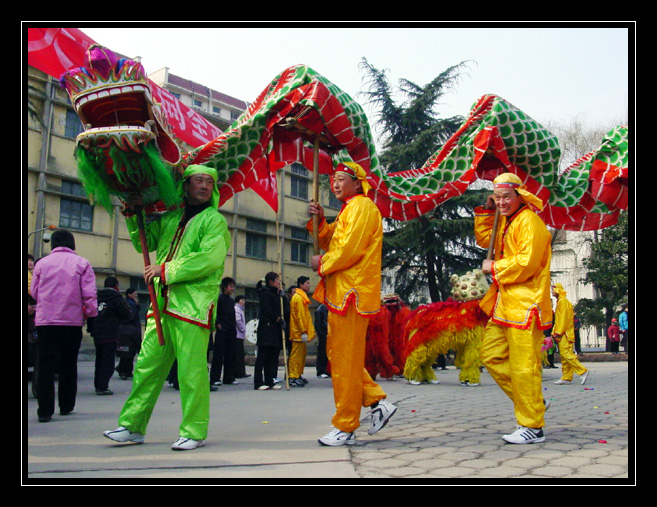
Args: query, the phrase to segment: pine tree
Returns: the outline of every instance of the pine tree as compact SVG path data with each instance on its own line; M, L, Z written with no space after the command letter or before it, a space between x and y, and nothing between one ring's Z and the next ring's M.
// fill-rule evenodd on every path
M407 222L400 222L386 219L383 252L383 268L396 268L396 291L405 301L412 302L412 296L417 295L424 286L428 286L431 302L445 301L450 293L449 277L453 274L460 274L480 266L485 254L474 242L474 207L484 203L484 190L468 190L463 196L453 198L440 205L433 213ZM366 103L377 110L377 118L373 125L382 133L380 160L385 171L389 173L418 168L452 136L464 121L461 115L442 119L436 109L443 96L455 87L463 69L467 68L467 62L462 62L445 70L425 86L420 86L406 79L400 79L398 90L392 87L385 72L376 68L363 59L360 65L368 77L369 90L360 93L366 97ZM404 97L400 104L395 100L396 90Z

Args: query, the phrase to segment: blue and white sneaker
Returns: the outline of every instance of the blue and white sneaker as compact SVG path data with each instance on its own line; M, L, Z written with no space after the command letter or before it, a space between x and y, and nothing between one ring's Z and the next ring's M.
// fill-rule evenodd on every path
M331 446L352 445L356 443L356 439L353 432L347 433L333 427L331 431L326 435L318 439L318 442L322 445L327 446Z
M381 399L371 411L371 426L368 430L368 435L373 435L383 428L388 422L397 409L394 405L388 402L384 399Z
M506 442L514 444L528 444L545 442L545 437L541 427L537 429L518 426L516 430L512 434L506 435L502 437Z

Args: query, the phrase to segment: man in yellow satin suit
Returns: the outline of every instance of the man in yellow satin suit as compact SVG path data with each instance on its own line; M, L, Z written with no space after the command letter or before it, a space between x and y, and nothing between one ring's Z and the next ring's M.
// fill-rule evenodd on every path
M494 259L483 261L482 271L492 276L493 283L479 305L490 316L480 351L482 361L493 378L513 402L517 424L515 432L501 437L508 443L520 444L544 442L544 414L547 407L542 396L541 348L544 330L552 326L552 309L550 295L551 236L545 224L534 210L542 210L542 201L526 189L517 175L505 173L495 178L493 195L488 197L486 206L475 209L475 233L478 244L485 248L494 240ZM499 209L500 219L496 237L491 239L495 208Z
M378 384L374 382L364 367L368 317L374 316L380 310L381 256L383 233L381 213L367 194L369 187L362 167L352 162L338 165L332 178L331 186L336 198L344 204L335 221L330 224L325 220L323 210L318 203L310 203L309 212L319 216L319 241L324 254L313 256L310 264L322 278L312 296L318 301L325 304L329 310L328 322L327 355L330 362L336 412L332 419L333 430L318 440L320 444L331 446L355 444L354 432L359 425L361 407L371 407L371 426L367 433L372 435L384 427L397 408L385 400L386 394ZM312 231L312 220L307 227Z
M567 293L561 283L556 283L552 288L552 295L557 298L557 302L554 317L555 322L552 332L552 336L558 343L562 367L562 377L554 383L558 385L571 384L575 372L581 377L581 384L585 384L589 374L589 370L582 365L573 351L575 342L574 321L574 312L572 304L566 297Z
M307 352L307 343L311 341L315 338L315 331L312 319L309 310L310 300L307 294L310 288L310 279L304 275L297 278L297 287L290 301L290 340L292 344L288 363L289 369L289 385L303 388L306 382L302 376L305 364Z

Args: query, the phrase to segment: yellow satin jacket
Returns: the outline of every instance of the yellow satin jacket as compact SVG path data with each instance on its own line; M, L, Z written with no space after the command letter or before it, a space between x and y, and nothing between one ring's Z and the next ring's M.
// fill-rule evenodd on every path
M480 302L480 307L496 324L522 329L529 329L534 316L538 318L538 328L547 330L552 324L552 311L550 289L551 235L542 219L528 206L523 206L511 217L500 216L497 236L495 240L495 253L492 273L493 281L487 293ZM479 206L475 211L475 234L477 243L484 248L488 248L492 232L495 210Z
M312 319L308 307L311 301L303 289L297 289L291 299L290 304L290 340L298 342L302 341L301 336L303 333L307 333L307 341L309 342L313 340L315 336L315 331Z
M361 316L373 316L380 310L381 270L381 262L383 231L382 219L379 210L369 197L359 194L346 202L336 220L329 225L324 219L320 225L319 236L320 248L326 252L321 258L318 274L322 277L313 295L314 299L325 304L329 310L343 315L352 300ZM312 232L312 219L306 227Z

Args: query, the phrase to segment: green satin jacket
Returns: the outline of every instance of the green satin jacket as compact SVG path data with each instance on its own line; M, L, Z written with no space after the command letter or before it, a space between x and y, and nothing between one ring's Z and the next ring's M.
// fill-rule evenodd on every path
M149 251L156 251L156 263L162 265L162 277L155 279L155 287L161 313L213 330L216 317L215 307L219 294L225 259L231 240L226 220L216 208L210 206L196 215L183 227L178 226L184 213L184 209L169 211L146 225L146 235ZM141 246L136 217L126 217L126 222L134 247L141 253Z

